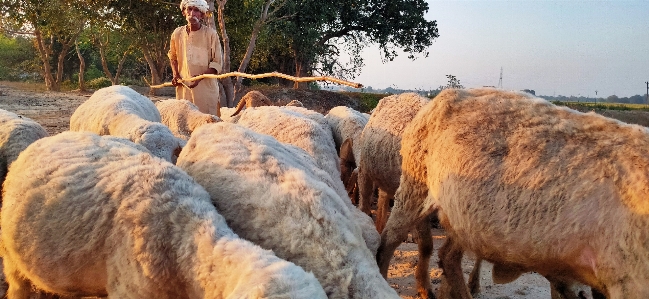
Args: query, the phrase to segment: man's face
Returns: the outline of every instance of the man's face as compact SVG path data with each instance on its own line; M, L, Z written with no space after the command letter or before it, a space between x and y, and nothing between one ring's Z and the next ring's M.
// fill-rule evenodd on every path
M204 15L199 9L193 6L186 6L184 11L183 12L184 15L186 19L189 24L198 24L201 19L203 19Z

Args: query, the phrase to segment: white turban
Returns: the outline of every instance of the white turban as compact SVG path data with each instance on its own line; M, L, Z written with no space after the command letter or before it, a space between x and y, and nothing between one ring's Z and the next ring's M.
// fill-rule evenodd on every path
M184 11L186 7L191 6L198 8L201 12L205 13L208 11L209 7L206 1L204 0L182 0L180 4L180 7L181 11Z

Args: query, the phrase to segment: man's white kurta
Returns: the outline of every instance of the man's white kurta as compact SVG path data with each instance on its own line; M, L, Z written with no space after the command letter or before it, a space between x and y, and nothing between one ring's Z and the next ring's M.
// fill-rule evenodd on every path
M186 26L179 27L172 33L170 47L168 54L169 58L178 62L178 69L180 76L184 79L203 74L209 67L217 70L220 74L222 65L222 55L220 42L217 34L215 30L204 25L198 31L188 31ZM218 87L218 83L216 79L205 78L197 86L192 89L187 88L183 86L176 87L176 98L189 100L197 106L201 112L217 115L217 105L220 95ZM188 86L192 82L187 82Z

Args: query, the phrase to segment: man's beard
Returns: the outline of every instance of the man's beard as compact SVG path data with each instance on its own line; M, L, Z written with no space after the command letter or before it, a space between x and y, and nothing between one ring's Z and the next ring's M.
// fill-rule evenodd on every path
M195 23L199 22L199 19L197 17L193 16L187 16L186 19L189 24Z

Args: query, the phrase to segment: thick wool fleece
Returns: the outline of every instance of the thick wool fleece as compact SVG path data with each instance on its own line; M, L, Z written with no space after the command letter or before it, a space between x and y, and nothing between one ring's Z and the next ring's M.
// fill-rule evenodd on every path
M384 193L382 201L387 205L387 200L393 197L399 185L399 178L401 174L401 157L400 152L402 135L404 130L423 106L430 100L413 92L389 96L381 99L363 130L358 145L360 149L360 157L358 179L360 198L359 208L365 212L369 212L370 200L373 188L378 188ZM384 223L387 219L387 210L378 216L377 223Z
M346 106L337 106L330 110L325 117L326 120L331 129L336 147L339 151L341 145L346 139L350 138L354 141L353 146L353 153L356 164L360 162L360 137L363 130L369 119L364 114Z
M174 161L174 156L180 149L181 145L180 140L173 135L169 128L160 123L161 119L159 112L151 100L141 95L132 89L125 86L116 85L97 90L91 97L77 108L70 119L70 131L87 131L102 135L111 135L126 138L145 147L153 154L168 161Z
M25 148L38 139L49 136L47 131L38 123L30 119L5 110L0 109L0 186L5 179L8 168L12 163Z
M197 106L187 100L168 99L156 102L155 105L159 111L161 116L161 122L168 127L177 138L187 141L190 137L192 132L197 128L205 124L223 121L218 116L213 115L200 112Z
M389 248L410 224L437 209L450 237L462 247L489 261L522 271L535 271L547 277L555 276L578 280L599 289L609 298L649 298L649 158L649 133L645 127L627 124L591 113L585 114L561 107L524 93L500 91L493 89L445 90L420 111L404 132L401 153L403 158L401 179L395 205L383 235L382 248Z
M10 168L4 187L5 201L2 211L2 240L5 246L4 269L9 285L8 298L28 299L32 283L36 288L57 294L76 296L105 296L115 298L326 298L325 292L314 277L293 264L279 259L270 252L237 237L214 208L206 191L183 171L173 165L146 152L144 148L124 139L112 137L101 137L91 133L67 132L36 141L23 152Z
M247 109L230 121L251 129L256 132L272 136L280 142L297 146L307 152L315 160L318 167L326 172L331 178L326 180L331 188L342 198L349 197L340 178L340 166L331 131L324 116L320 113L299 107L264 106L251 109ZM363 229L363 235L368 247L372 252L376 252L380 242L380 236L374 227L372 219L355 208L347 199L345 202L354 214L354 219Z
M257 133L238 125L223 122L202 126L194 133L178 158L178 166L182 168L208 190L215 205L235 232L240 236L274 252L280 257L296 264L314 273L330 298L398 298L396 293L381 276L376 265L375 258L364 243L361 230L354 220L354 215L344 200L330 186L331 177L320 169L310 155L300 148L279 142L270 136Z

